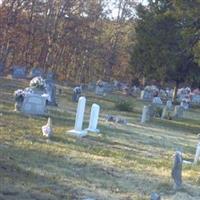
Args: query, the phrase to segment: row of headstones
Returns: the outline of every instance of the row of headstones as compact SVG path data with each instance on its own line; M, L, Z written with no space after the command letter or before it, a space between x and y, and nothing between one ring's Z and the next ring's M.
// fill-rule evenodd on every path
M86 102L86 98L84 97L80 97L78 103L76 114L75 123L74 129L73 129L69 131L68 132L72 133L79 137L81 137L86 136L88 131L92 132L99 133L99 129L97 129L99 114L100 110L100 106L94 103L91 108L89 124L88 128L83 130L82 128L84 119L84 115ZM52 136L53 133L51 120L49 117L47 124L41 128L44 136L48 137Z
M45 75L45 73L43 69L38 67L36 68L31 69L29 73L27 73L27 71L26 67L20 66L13 66L12 69L12 74L11 74L13 78L33 78L37 76L45 77L46 76L47 79L51 79L55 78L55 74L53 72L49 72ZM1 63L0 64L0 74L3 74L5 67L6 66Z
M163 107L153 104L152 105L144 106L143 108L141 120L141 123L144 123L150 121L154 115L154 114L153 110L157 107L161 109L162 109L161 119L168 118L166 119L175 118L181 118L183 117L184 109L182 106L178 105L173 108L173 106L171 107L166 106L162 108Z
M99 133L99 129L97 129L98 120L99 116L100 106L96 104L92 104L90 115L89 125L87 129L83 130L82 128L83 124L84 116L86 102L86 98L84 97L80 97L78 101L78 104L76 113L75 124L74 129L70 130L69 132L73 133L78 136L81 137L86 135L88 131L93 132Z

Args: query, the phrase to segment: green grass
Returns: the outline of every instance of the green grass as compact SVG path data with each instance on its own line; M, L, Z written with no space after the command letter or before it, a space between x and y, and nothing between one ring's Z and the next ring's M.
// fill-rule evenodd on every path
M147 124L141 125L139 122L142 109L144 103L139 100L129 97L127 99L133 103L134 107L133 112L120 112L115 110L114 106L117 101L125 97L114 94L103 97L97 97L91 93L84 93L87 98L87 102L84 127L87 127L91 107L92 103L98 103L101 107L99 124L100 134L89 133L85 138L78 138L67 132L74 127L75 112L77 104L70 101L71 97L72 89L64 86L62 95L59 96L59 104L58 108L50 108L46 116L37 117L29 116L14 112L14 102L12 96L14 90L18 88L24 88L28 86L28 82L24 81L16 81L8 79L0 79L0 93L2 98L0 98L0 174L0 199L17 199L21 200L34 199L39 199L43 200L52 199L76 199L93 198L99 200L106 199L113 200L117 199L147 200L153 191L161 192L165 200L171 200L175 195L173 190L170 176L172 163L172 157L177 147L182 148L184 152L184 159L192 160L195 152L195 147L198 141L196 136L200 131L200 125L199 120L200 109L197 107L186 113L186 118L177 120L176 121L155 119ZM184 190L179 192L186 196L190 196L195 200L200 199L200 176L199 172L200 164L196 166L190 165L184 165L183 172ZM52 116L54 135L51 139L47 139L42 136L41 129L42 125L46 124L48 116ZM127 119L129 123L127 126L105 122L104 117L107 114L119 115Z

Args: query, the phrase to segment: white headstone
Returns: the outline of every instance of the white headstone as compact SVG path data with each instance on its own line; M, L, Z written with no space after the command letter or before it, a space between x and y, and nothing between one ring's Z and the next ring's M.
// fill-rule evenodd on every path
M149 121L149 107L148 106L144 106L143 109L141 121L141 123L146 123L144 122Z
M87 133L87 131L86 130L82 130L83 121L84 117L85 106L86 102L86 98L84 97L80 97L78 103L76 115L75 124L74 129L69 131L70 132L76 134L76 135L81 137L86 135Z
M100 106L96 104L93 104L91 108L90 118L89 125L88 129L86 130L93 132L99 132L99 128L98 130L97 127L99 115Z
M196 152L194 160L194 164L198 164L197 163L200 157L200 143L197 144Z

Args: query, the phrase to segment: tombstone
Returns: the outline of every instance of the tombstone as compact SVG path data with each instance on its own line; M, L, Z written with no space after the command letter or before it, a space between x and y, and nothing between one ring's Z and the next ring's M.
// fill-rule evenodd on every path
M53 106L57 106L56 99L56 88L54 82L50 80L46 80L45 83L46 81L46 91L49 96L49 100L48 100L47 104Z
M5 66L4 65L4 64L0 62L0 75L2 75L4 71Z
M21 111L26 114L40 115L44 115L46 111L46 103L47 99L44 97L38 94L31 93L31 94L25 96L22 106Z
M98 120L99 116L100 106L96 104L93 104L91 108L90 119L89 124L89 128L88 126L87 130L93 132L97 132L98 134L99 130L100 129L97 129Z
M158 105L162 105L163 103L160 97L156 96L158 97L154 97L152 101L152 103Z
M191 103L192 102L194 104L200 104L200 95L199 94L196 94L192 95Z
M186 110L189 109L189 103L185 100L181 101L181 102L180 106L184 109Z
M183 116L183 108L180 106L175 106L173 117L178 118L182 118Z
M194 164L197 164L198 160L199 162L200 154L200 141L197 145L196 149L196 153L194 159Z
M86 130L82 130L83 121L84 117L85 106L86 102L86 98L84 97L80 97L78 103L76 115L75 124L74 129L69 131L70 133L74 133L76 135L80 137L84 136L88 133L87 132Z
M144 123L150 120L150 116L149 111L150 113L149 106L144 106L143 109L141 121L141 123Z
M181 188L182 186L182 165L183 161L182 154L180 151L176 151L174 158L172 170L172 173L171 173L174 183L174 189L176 190Z
M155 192L153 192L152 194L151 192L151 196L150 200L161 200L160 195Z
M98 95L102 96L103 94L104 96L104 90L103 86L101 86L97 85L95 90L95 94Z
M25 78L26 76L26 68L24 67L18 66L14 66L12 69L12 77L15 78Z
M81 86L78 86L73 89L72 101L74 102L78 102L79 98L80 98L81 94L82 91Z
M52 126L52 122L50 117L49 116L47 124L43 126L42 125L42 130L43 136L50 138L53 134Z
M56 78L56 74L52 72L47 72L46 79L49 80L55 80Z
M170 100L169 99L166 103L166 105L167 109L171 110L173 107L172 101Z
M32 69L31 69L30 73L30 77L33 78L39 76L43 77L44 75L44 73L42 69L40 68L34 68Z

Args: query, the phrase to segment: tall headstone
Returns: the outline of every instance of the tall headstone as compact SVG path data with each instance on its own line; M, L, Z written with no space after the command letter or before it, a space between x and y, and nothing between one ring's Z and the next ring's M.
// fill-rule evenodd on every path
M183 161L182 154L180 151L176 151L174 158L172 170L172 175L171 173L174 183L174 189L176 190L181 188L182 186L182 165Z
M99 129L97 129L98 120L99 116L100 106L96 104L93 104L91 108L90 119L89 123L89 127L87 129L88 131L95 132L99 132Z
M56 99L56 87L53 81L54 80L46 80L46 86L47 94L48 94L50 98L49 97L48 105L55 106L57 106Z
M144 106L143 109L141 121L141 123L144 123L150 120L149 111L150 113L149 108L149 106Z
M197 144L196 151L194 159L194 164L197 164L198 160L199 162L200 154L200 142Z
M69 132L73 133L78 136L81 137L86 135L87 133L87 131L86 130L82 130L83 121L84 117L85 106L86 102L86 98L84 97L80 97L78 103L76 115L75 124L74 129L69 131Z
M4 71L5 66L4 65L4 64L0 62L0 75L2 75Z
M80 98L81 94L82 91L81 86L78 86L73 89L72 101L74 102L78 102L79 98Z

